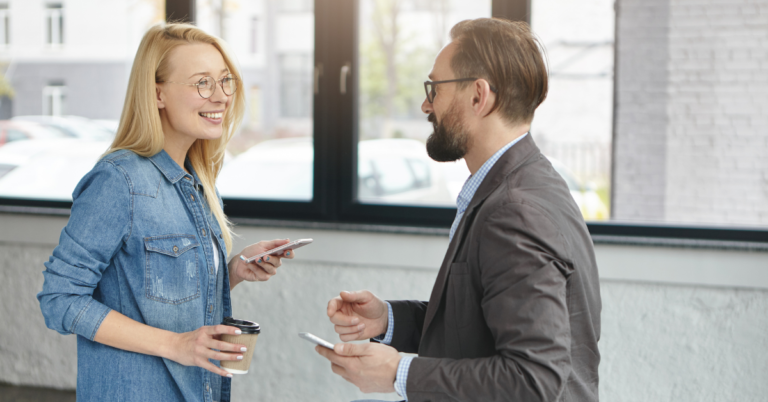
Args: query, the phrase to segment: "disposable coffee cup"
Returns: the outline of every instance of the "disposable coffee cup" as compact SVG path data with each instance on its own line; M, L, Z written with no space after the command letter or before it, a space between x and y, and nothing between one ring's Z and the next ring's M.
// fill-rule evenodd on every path
M224 325L236 327L242 331L241 335L222 334L221 340L228 343L245 345L247 349L243 354L243 360L224 360L220 361L221 367L228 372L234 374L244 374L248 373L258 336L260 333L260 327L258 323L244 320L240 320L229 317L225 317L222 323Z

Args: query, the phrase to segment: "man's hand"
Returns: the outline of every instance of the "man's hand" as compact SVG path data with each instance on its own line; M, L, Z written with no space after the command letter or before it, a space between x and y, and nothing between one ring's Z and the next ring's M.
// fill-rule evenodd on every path
M358 387L363 393L388 393L395 392L394 383L398 367L401 357L395 349L386 345L375 343L358 344L346 343L336 344L333 351L321 346L316 346L315 350L324 357L331 361L332 371Z
M327 314L335 327L335 331L340 335L340 339L345 342L357 340L363 340L379 336L387 331L388 321L388 309L386 303L368 291L349 292L345 291L338 296L330 300L327 307Z

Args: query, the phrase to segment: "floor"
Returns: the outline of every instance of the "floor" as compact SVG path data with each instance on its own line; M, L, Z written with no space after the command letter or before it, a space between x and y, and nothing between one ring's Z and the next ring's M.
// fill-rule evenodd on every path
M76 402L76 396L75 391L66 391L42 388L25 387L15 386L0 383L0 402Z

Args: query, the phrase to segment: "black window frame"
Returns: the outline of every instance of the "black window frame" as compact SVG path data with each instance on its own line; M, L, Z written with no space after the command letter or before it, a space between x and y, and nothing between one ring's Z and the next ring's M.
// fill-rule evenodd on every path
M261 200L224 199L226 214L235 221L286 221L293 225L309 222L344 227L351 225L382 225L388 227L420 227L426 230L449 228L455 216L456 208L365 204L356 201L358 127L357 122L358 74L357 36L359 9L357 0L315 0L315 40L314 63L321 73L317 92L313 97L313 138L314 148L313 199L308 202ZM594 239L640 238L697 240L710 242L768 243L768 228L746 228L699 225L648 224L617 222L587 222L587 226ZM0 197L0 211L14 211L69 210L72 202L15 199ZM492 0L492 16L530 21L530 0ZM166 15L172 20L194 20L196 0L167 0ZM352 65L347 79L347 94L340 94L340 71L344 65Z

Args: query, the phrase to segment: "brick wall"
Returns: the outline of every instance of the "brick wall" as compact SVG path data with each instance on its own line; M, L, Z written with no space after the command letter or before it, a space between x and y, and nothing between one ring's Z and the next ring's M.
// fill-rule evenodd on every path
M617 95L614 179L614 211L616 219L744 225L768 224L768 52L768 0L620 0L617 15L618 55L616 88Z

